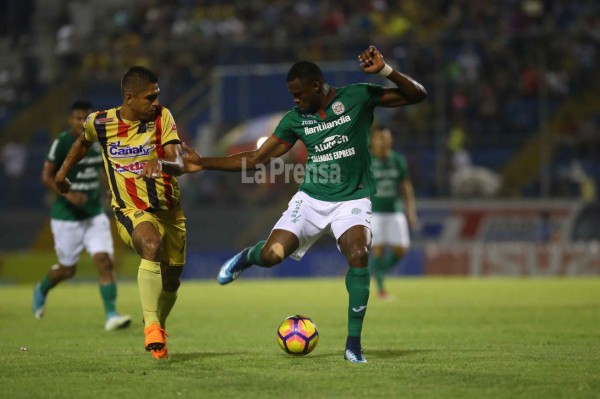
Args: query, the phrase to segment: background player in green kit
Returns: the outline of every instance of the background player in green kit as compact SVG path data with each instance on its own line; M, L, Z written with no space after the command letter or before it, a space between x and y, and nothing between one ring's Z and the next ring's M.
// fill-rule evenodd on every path
M59 194L54 179L55 174L62 164L72 145L83 132L83 124L86 118L91 112L91 103L77 100L72 106L68 121L71 129L61 133L52 143L42 170L41 181L50 190L57 194L51 210L51 225L58 262L34 288L33 311L36 318L40 319L44 316L46 299L49 290L62 281L74 277L80 254L84 248L90 253L99 273L100 292L106 315L104 327L108 331L127 327L131 321L130 316L119 315L116 309L117 286L113 268L113 242L110 229L110 222L104 211L101 200L101 171L103 163L99 146L92 148L85 158L69 172L68 177L72 183L72 191L64 195Z
M370 84L357 84L336 88L326 83L319 67L312 62L300 61L293 65L287 76L287 86L296 106L283 117L272 136L257 150L235 154L229 157L203 158L188 147L183 148L188 152L184 156L185 172L196 172L203 169L233 171L252 169L288 152L298 139L304 143L309 153L303 183L267 239L247 248L229 260L222 266L217 279L220 284L230 283L244 270L252 265L271 267L279 263L289 256L299 260L311 245L324 234L332 234L349 265L346 277L346 287L349 295L348 316L348 335L344 357L349 362L366 363L361 346L361 332L368 301L370 280L368 258L371 241L371 203L369 198L375 191L375 183L370 168L369 140L374 108L378 106L395 107L421 102L426 96L426 90L413 79L392 69L373 45L358 56L360 67L365 73L385 76L397 86L392 89Z
M373 235L370 262L371 274L375 276L379 296L386 299L389 295L384 288L384 274L392 268L401 259L405 256L410 246L409 227L415 228L417 223L416 210L413 187L411 182L406 160L403 155L392 150L392 136L389 129L375 128L371 134L372 171L376 182L377 193L371 197L373 217L372 222L372 231ZM401 193L404 202L400 200L399 189ZM386 255L385 250L389 247L390 251Z

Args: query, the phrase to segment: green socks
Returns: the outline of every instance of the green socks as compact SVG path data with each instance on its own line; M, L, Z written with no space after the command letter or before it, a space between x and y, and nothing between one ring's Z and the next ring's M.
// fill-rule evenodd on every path
M370 274L368 268L354 268L350 267L347 272L345 281L347 291L349 295L348 320L348 336L359 337L361 334L363 322L365 316L369 295Z
M375 256L370 257L369 268L373 276L374 274L376 281L378 290L381 291L383 290L383 279L384 261L383 257Z
M388 252L385 256L371 256L369 266L371 273L375 276L378 290L383 292L384 288L384 274L395 266L400 259L392 252Z
M266 242L266 240L262 240L264 241L260 241L253 246L250 250L247 257L248 262L259 266L263 266L260 260L260 254Z
M399 261L399 257L394 254L394 252L390 252L385 256L384 265L384 272L389 270L396 266L397 262Z
M46 296L48 292L53 286L53 285L50 281L48 274L46 274L42 281L40 283L40 289L43 295Z
M101 285L99 287L102 300L104 305L106 316L107 318L117 314L116 307L117 287L115 282L107 284Z

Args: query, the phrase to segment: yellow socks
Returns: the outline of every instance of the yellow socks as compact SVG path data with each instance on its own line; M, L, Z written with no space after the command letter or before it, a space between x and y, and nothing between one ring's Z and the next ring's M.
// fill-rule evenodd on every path
M162 287L162 280L160 262L153 262L142 258L138 271L138 288L142 306L145 325L146 327L155 322L159 322L158 312L159 306L159 298L161 297Z

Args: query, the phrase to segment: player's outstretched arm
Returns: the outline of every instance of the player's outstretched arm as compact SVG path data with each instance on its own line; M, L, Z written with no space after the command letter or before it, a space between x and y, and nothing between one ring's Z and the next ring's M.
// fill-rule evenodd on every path
M182 158L184 167L184 173L194 173L202 170L201 164L202 162L202 158L200 154L190 147L184 142L180 145L182 146L183 152Z
M358 57L360 68L366 73L372 74L377 73L392 81L398 87L385 89L381 101L381 105L385 107L397 107L421 102L427 97L427 93L425 89L422 85L412 78L395 70L384 61L383 57L376 47L372 45L362 53Z
M191 173L203 170L210 170L233 171L251 170L255 169L258 164L266 165L270 163L272 159L282 156L289 151L291 147L279 141L273 135L265 141L261 147L256 150L252 151L238 153L227 157L203 157L189 147L184 142L183 149L187 152L183 155L184 167L184 172Z
M138 178L153 179L161 177L163 172L173 176L178 176L184 173L184 164L182 156L183 154L182 148L180 144L168 144L163 147L164 151L164 158L160 159L156 158L149 161L145 164L143 169Z
M61 167L55 175L55 181L56 187L59 193L64 194L68 193L70 189L70 182L66 177L70 169L84 158L92 145L92 143L86 140L84 134L81 134L71 147Z

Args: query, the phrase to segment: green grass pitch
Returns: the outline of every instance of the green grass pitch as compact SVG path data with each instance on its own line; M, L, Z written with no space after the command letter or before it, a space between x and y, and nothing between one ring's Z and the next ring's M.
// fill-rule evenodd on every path
M136 285L132 282L120 283L118 306L122 313L130 313L135 321L129 329L108 334L102 330L103 314L96 284L88 283L67 283L50 292L45 320L34 320L30 309L32 284L0 286L0 398L322 398L600 398L600 279L389 279L389 289L395 296L394 301L383 301L372 295L363 332L363 344L368 365L349 364L342 359L346 332L346 295L343 279L285 280L241 280L223 288L214 282L184 282L167 328L171 360L157 363L143 349L142 319ZM276 341L276 328L285 317L300 312L315 319L321 338L314 352L304 357L293 357L282 352Z

